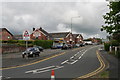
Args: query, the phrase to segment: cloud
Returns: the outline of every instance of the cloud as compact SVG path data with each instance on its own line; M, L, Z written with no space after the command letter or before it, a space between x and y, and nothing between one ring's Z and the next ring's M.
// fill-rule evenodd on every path
M61 23L57 25L57 32L70 32L72 30L66 25ZM56 32L56 31L55 30L55 32Z
M2 27L10 28L8 29L13 32L15 34L22 34L23 31L27 29L28 30L31 32L33 27L37 28L42 27L47 31L50 32L57 32L70 31L71 27L71 18L72 18L72 29L73 33L82 33L85 35L87 35L86 38L90 36L95 36L93 35L99 34L100 37L105 37L104 33L100 33L100 28L103 23L104 25L102 15L106 12L108 11L107 4L108 3L102 2L59 2L61 3L57 2L4 2L3 1L2 6ZM76 16L80 16L80 18L73 18L71 17L78 17Z

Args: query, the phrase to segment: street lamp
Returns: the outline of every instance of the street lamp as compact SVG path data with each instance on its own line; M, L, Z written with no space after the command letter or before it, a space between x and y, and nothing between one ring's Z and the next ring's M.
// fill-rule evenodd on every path
M71 17L71 34L72 32L72 19L75 18L80 18L80 16L76 16L78 17Z

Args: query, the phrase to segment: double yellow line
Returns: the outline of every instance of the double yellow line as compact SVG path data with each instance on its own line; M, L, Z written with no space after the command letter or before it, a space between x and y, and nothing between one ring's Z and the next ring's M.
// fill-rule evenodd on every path
M79 79L78 80L85 78L88 78L92 76L97 74L105 69L106 65L102 58L101 57L98 51L96 51L97 57L100 63L100 67L94 71L85 75L79 77L75 80Z

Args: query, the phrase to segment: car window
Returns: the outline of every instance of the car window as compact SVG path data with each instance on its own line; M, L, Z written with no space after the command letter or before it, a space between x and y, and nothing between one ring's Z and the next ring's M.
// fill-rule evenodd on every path
M39 51L39 49L37 48L33 48L37 51Z
M33 48L28 48L27 51L33 51L35 49Z
M43 47L38 47L41 48Z

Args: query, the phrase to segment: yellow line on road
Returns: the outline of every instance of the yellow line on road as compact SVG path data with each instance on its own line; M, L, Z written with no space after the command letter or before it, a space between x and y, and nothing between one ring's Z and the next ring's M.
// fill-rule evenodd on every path
M5 68L0 68L0 70L3 70L16 68L23 67L35 64L42 62L55 57L65 54L67 52L62 52L64 53L60 53L52 56L44 59L42 60L37 61L32 63L30 63L23 65L16 66ZM81 48L76 48L78 49L73 49L74 51L79 49Z
M64 54L67 52L64 52L56 55L54 55L52 56L39 61L38 61L31 63L23 65L12 67L4 68L0 68L0 70L12 69L15 68L27 66L39 63L40 62L53 58Z
M95 75L100 72L104 69L105 69L105 65L106 66L103 60L97 50L96 55L97 53L97 57L100 63L100 67L94 71L85 75L79 77L76 79L79 79L82 78L80 79L84 78L88 78L94 75Z

